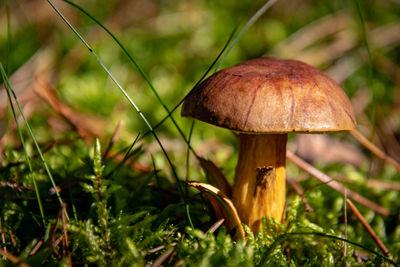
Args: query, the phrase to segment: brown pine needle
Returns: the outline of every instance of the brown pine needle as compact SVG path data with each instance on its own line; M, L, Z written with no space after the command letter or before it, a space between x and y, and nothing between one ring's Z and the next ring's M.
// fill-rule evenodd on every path
M301 186L300 185L295 179L286 177L286 181L296 192L301 198L302 201L306 212L310 212L313 211L313 208L310 206L305 197L305 193Z
M23 262L21 262L19 258L11 253L6 251L0 250L0 256L2 256L4 257L16 265L19 265L21 267L29 267L31 266Z
M387 216L391 213L389 210L377 204L362 196L357 193L352 191L330 177L326 174L315 168L291 152L287 151L286 157L296 165L310 174L330 187L343 194L347 191L347 196L357 202L375 211L382 215Z
M383 243L376 234L372 228L364 218L352 202L348 199L346 199L346 201L348 205L357 218L361 223L363 226L374 240L385 255L385 256L390 257L390 254L388 250Z
M39 240L30 252L29 255L30 256L32 256L36 254L39 250L43 244L43 240Z
M379 148L374 144L372 143L358 131L355 129L350 131L351 135L365 147L369 150L376 156L380 159L396 168L397 171L400 172L400 163L399 163L394 159L388 155Z
M162 266L162 263L173 253L175 248L173 247L171 247L158 257L151 266L153 267L157 267Z
M148 251L147 254L148 255L155 253L165 248L165 245L162 245L158 246ZM176 242L172 242L170 245L171 247L175 247L177 244Z

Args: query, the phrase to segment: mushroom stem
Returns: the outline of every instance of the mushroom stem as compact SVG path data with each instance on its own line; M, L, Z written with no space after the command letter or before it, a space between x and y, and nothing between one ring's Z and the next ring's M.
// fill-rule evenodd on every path
M258 232L261 226L261 221L262 217L272 217L281 222L284 216L286 190L285 189L285 166L286 152L287 134L239 134L240 146L238 162L236 169L235 183L233 189L233 202L243 223L247 224L251 228L254 233Z

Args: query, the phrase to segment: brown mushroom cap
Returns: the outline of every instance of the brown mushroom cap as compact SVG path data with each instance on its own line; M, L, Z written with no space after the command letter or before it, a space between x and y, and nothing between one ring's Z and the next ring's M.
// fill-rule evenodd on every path
M354 129L356 125L355 118L350 101L344 92L334 81L321 71L307 64L298 61L269 58L261 58L247 61L233 67L221 70L208 78L194 89L184 102L182 109L182 116L194 118L218 126L241 132L256 133L318 132L340 131Z

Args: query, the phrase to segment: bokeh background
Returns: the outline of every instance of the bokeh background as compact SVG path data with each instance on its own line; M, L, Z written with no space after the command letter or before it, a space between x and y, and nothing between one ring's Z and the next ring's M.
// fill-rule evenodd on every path
M396 0L378 1L278 0L245 33L223 62L222 67L228 67L245 60L265 56L302 60L324 71L342 86L352 102L359 126L358 130L394 159L400 162L400 2ZM146 125L91 54L46 1L0 0L0 58L18 98L38 140L43 146L79 139L90 145L97 136L105 148L115 130L119 129L113 148L114 154L130 145L138 134L148 132ZM168 1L154 0L112 1L74 1L107 27L126 48L147 75L167 107L171 109L189 92L206 71L223 48L236 26L239 31L264 2L249 0L236 1L210 0ZM400 189L399 173L379 160L347 133L328 135L290 135L289 148L315 166L328 172L341 182L390 209L393 215L390 219L378 217L367 208L361 208L382 238L389 242L392 250L400 252L398 218L400 207L398 193ZM153 126L163 119L167 113L136 68L109 35L94 22L70 5L62 1L54 1L55 5L84 38L130 96ZM235 136L226 130L196 122L190 142L200 156L213 160L232 183L237 156L237 141ZM182 179L188 176L193 180L207 181L206 176L192 155L190 159L190 173L186 167L186 155L187 147L171 121L167 120L156 131ZM0 158L5 166L9 156L8 151L21 146L9 108L7 95L2 85L0 92ZM152 168L153 160L169 182L173 183L167 163L157 142L149 135L141 141L142 149L132 165L135 171L145 172ZM341 214L343 203L338 194L324 200L322 191L314 192L311 204L316 210L312 218L322 223L332 220L332 224L343 230ZM288 176L295 177L306 188L316 185L308 180L308 176L289 163ZM189 135L191 120L181 118L179 109L172 114L185 133ZM53 169L70 164L50 157ZM74 156L73 149L62 148L63 155ZM324 220L317 212L331 210ZM209 217L197 220L204 223ZM27 129L23 129L24 135L28 137ZM361 240L373 246L374 242ZM356 229L352 234L357 237Z

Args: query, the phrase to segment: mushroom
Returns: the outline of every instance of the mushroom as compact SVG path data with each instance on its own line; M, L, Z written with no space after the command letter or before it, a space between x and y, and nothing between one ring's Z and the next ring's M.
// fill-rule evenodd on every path
M284 220L286 194L285 185L285 167L287 134L291 132L316 133L350 130L355 128L356 123L351 104L343 90L330 78L321 71L309 65L299 61L270 58L260 58L247 61L215 73L193 89L184 102L182 109L182 116L193 118L218 126L229 129L237 133L240 141L239 153L232 196L233 202L243 223L247 224L255 233L260 229L262 217L272 217L279 221Z

